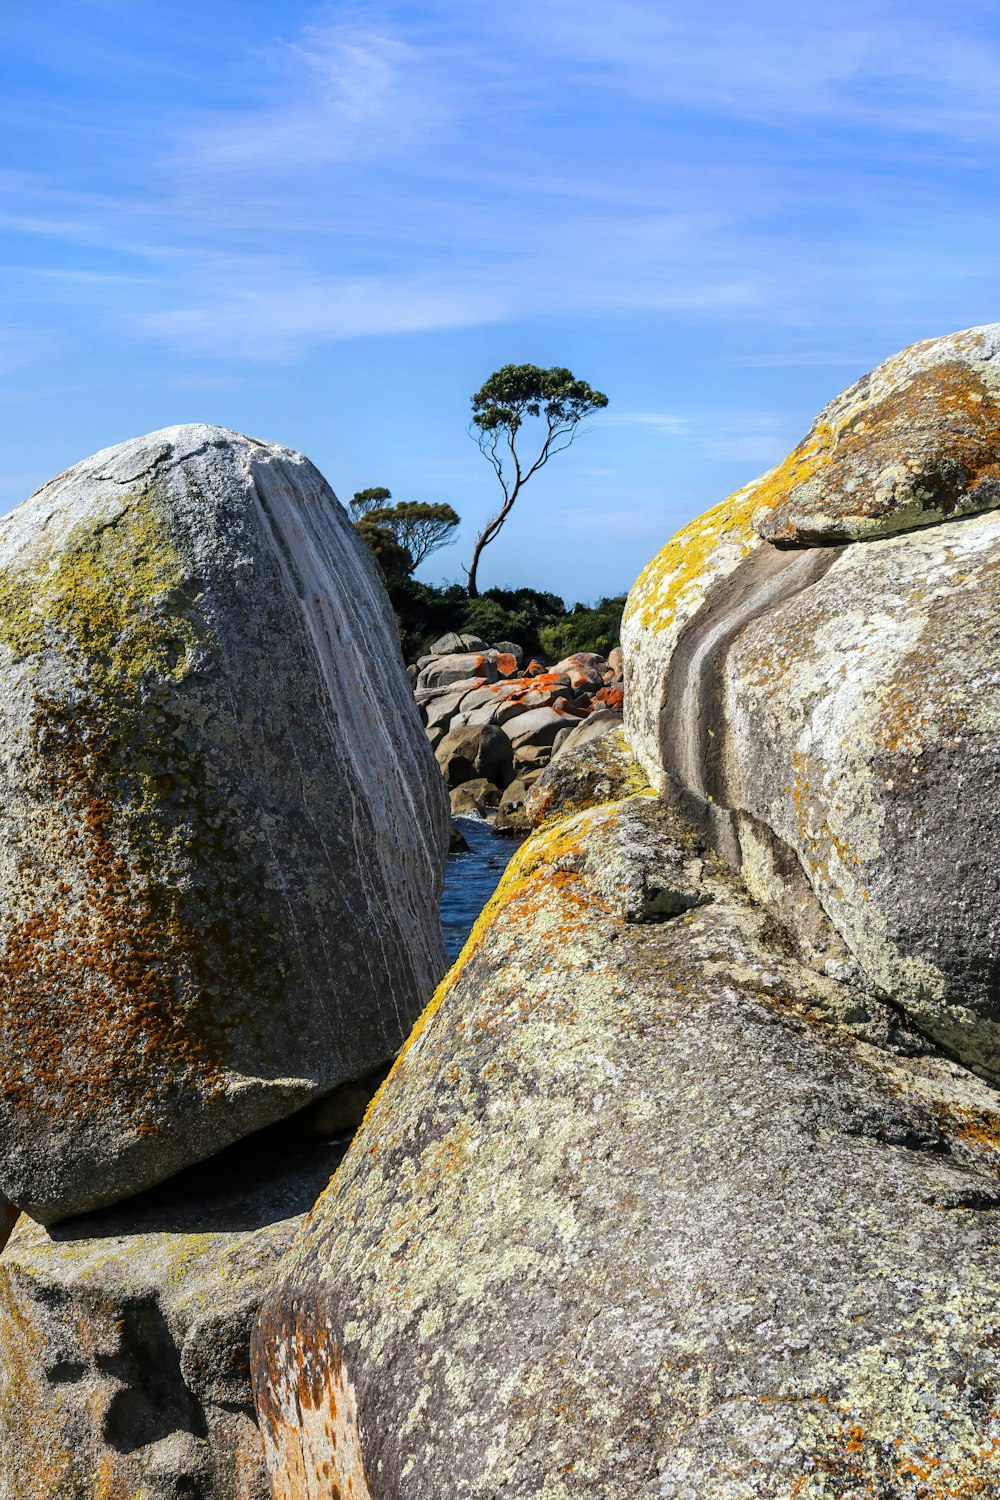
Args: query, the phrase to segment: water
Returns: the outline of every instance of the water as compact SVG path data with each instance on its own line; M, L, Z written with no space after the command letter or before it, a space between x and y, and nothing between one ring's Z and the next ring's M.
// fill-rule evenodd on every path
M481 911L498 884L503 871L521 841L517 839L495 836L487 822L480 818L460 816L454 820L469 846L469 853L449 855L447 859L444 890L441 908L441 919L449 961L455 960Z

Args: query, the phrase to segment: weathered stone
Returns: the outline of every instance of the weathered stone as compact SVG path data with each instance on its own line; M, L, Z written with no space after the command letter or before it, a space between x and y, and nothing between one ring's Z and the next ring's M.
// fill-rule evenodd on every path
M519 668L524 659L524 651L522 647L516 643L507 641L503 641L493 643L492 650L502 655L509 655L514 657L516 666Z
M467 841L454 822L451 825L449 840L449 854L460 854L469 852L469 846Z
M251 1317L295 1231L341 1157L342 1146L293 1144L283 1129L245 1143L122 1206L64 1224L50 1233L23 1217L0 1262L0 1492L6 1500L89 1500L106 1496L164 1500L193 1495L205 1500L264 1500L269 1494L249 1381L249 1337Z
M604 674L607 664L604 658L594 653L581 652L566 658L557 663L553 669L553 673L564 675L575 690L592 689L600 688L604 683Z
M797 962L777 926L669 816L657 798L643 797L553 823L526 844L418 1027L338 1172L287 1256L254 1333L255 1384L275 1500L318 1500L338 1491L361 1500L493 1500L501 1494L551 1499L830 1500L835 1496L915 1500L994 1493L1000 1444L996 1350L1000 1335L1000 1093L945 1056L916 1048L892 1009ZM658 922L634 902L654 885L664 898Z
M454 632L448 632L433 643L428 654L430 658L455 655L463 653L483 653L488 649L487 644L478 637L471 634L461 634Z
M181 426L109 449L60 476L0 523L0 757L4 766L0 852L0 1185L23 1210L45 1223L132 1194L390 1057L445 965L436 908L447 836L447 803L404 673L391 612L374 564L324 480L300 454L215 428Z
M994 406L986 357L1000 338L998 327L914 347L830 405L803 450L674 538L632 590L623 627L629 676L626 718L629 735L653 784L686 808L744 875L749 887L832 974L858 975L902 1006L920 1029L986 1075L1000 1080L1000 860L995 836L1000 795L1000 513L963 514L992 503L991 463L1000 468L1000 448L987 445ZM864 477L883 472L891 436L915 481L873 488ZM866 537L865 545L773 547L757 533L784 538L795 517L794 541ZM822 937L829 918L842 948Z
M506 724L506 730L517 756L524 755L529 748L544 748L549 751L558 731L573 720L564 713L552 707L539 707L518 716Z
M474 775L485 779L502 789L513 779L513 766L511 742L503 731L491 725L462 724L452 728L439 745L435 753L448 786L452 788L473 777L465 774L456 774L454 766L472 765Z
M470 696L470 692L466 684L461 684L453 691L445 691L437 695L423 706L425 725L430 730L441 728L445 733L466 697Z
M1000 516L995 513L837 551L826 574L746 624L729 649L717 730L724 724L728 760L707 786L717 805L736 809L740 859L752 880L775 837L797 858L813 891L869 979L903 1007L920 1028L971 1065L1000 1078ZM787 899L779 886L774 904Z
M585 720L573 733L578 739L563 744L531 788L523 806L529 826L537 826L552 816L568 814L642 792L652 794L645 775L628 746L622 730L620 716L609 717L587 734L592 720Z
M498 673L493 655L478 653L465 653L436 658L420 672L417 681L417 690L421 691L451 686L470 678L488 682L496 681Z
M590 741L624 728L622 712L604 708L595 710L584 719L570 728L569 734L560 747L568 752Z
M525 805L528 789L523 778L517 777L503 792L493 822L493 833L505 835L515 835L527 833L532 826L525 810Z
M993 357L1000 344L1000 325L989 325L916 345L893 358L831 402L786 460L677 533L643 572L630 593L622 624L629 736L651 775L660 755L660 734L672 735L691 710L689 702L674 701L663 720L667 677L683 631L709 598L726 596L727 630L735 632L738 612L758 610L761 590L781 593L795 584L782 571L791 558L766 547L751 586L744 565L762 545L761 536L788 544L869 539L1000 504L1000 484L994 472L1000 447L1000 373ZM684 675L695 676L701 661L684 661ZM720 646L700 640L702 654ZM813 554L813 566L822 566L823 554Z
M485 813L496 808L500 800L501 793L498 787L483 777L466 781L454 789L450 795L451 808L453 816L471 813Z

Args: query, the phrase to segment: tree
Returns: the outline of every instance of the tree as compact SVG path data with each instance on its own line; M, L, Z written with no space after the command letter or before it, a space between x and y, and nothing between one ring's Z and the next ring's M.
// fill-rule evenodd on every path
M397 578L410 576L426 558L448 542L460 523L460 517L448 503L404 502L386 506L392 493L383 486L356 492L350 503L356 527L377 559L386 577Z
M547 370L527 365L506 365L492 375L472 398L473 417L470 432L494 469L503 492L504 504L477 539L468 576L468 597L477 598L477 572L482 551L499 534L523 486L556 454L571 445L585 416L608 405L607 396L575 378L567 368L555 367ZM524 463L517 449L517 438L526 417L539 418L545 423L540 445L533 461Z

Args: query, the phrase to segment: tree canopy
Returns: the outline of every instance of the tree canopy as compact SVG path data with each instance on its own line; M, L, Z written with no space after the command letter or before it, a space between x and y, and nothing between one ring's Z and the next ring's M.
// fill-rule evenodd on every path
M571 445L585 416L608 405L608 397L560 366L548 369L526 364L505 366L493 373L472 398L472 434L493 468L503 492L504 504L477 539L468 576L469 597L477 597L477 572L482 551L500 532L524 484L556 454ZM538 419L542 424L534 457L527 461L518 450L517 441L526 418Z
M460 523L460 517L448 503L402 502L390 505L391 493L385 486L358 491L349 504L358 530L373 553L387 579L409 577L425 559L449 541Z

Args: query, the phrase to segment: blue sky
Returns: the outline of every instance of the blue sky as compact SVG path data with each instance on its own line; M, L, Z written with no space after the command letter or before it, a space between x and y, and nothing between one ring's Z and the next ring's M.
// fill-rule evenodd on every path
M529 0L317 5L255 1L6 0L0 36L0 255L2 259L0 508L10 508L52 474L102 446L176 421L212 421L300 447L322 468L343 500L365 485L388 484L397 499L449 500L464 517L463 538L424 567L428 580L456 580L495 501L494 476L467 435L469 394L505 361L563 364L608 393L611 403L576 445L534 480L481 567L480 584L527 583L586 600L623 590L676 527L784 455L828 398L891 352L918 338L1000 318L1000 5L845 1L831 10L769 0L719 0L710 8L664 0Z

